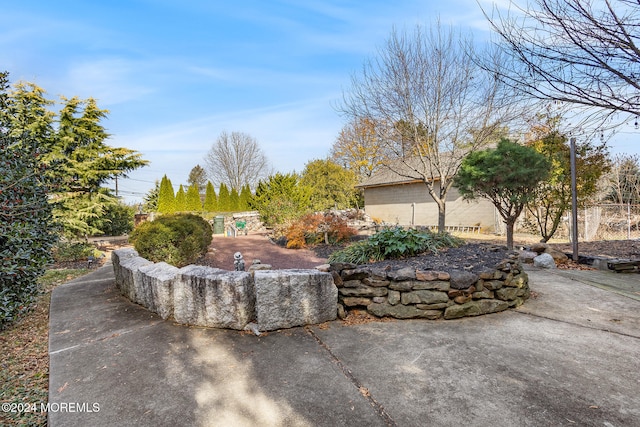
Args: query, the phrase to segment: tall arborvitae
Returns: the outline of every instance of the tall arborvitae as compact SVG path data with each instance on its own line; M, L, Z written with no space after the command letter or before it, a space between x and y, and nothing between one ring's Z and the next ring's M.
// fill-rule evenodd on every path
M198 185L195 183L190 185L186 193L186 210L190 212L198 212L202 211L202 204L200 198Z
M204 204L204 212L214 212L218 210L218 203L214 187L212 183L208 180L206 187L205 197Z
M245 211L250 209L250 203L252 196L252 194L250 188L248 184L244 185L240 193L240 210Z
M221 183L220 186L218 200L218 210L224 212L230 211L230 195L227 187L225 183Z
M240 209L240 200L238 191L234 188L233 188L230 194L229 210L232 211L239 211Z
M175 202L175 197L173 187L171 182L165 174L161 181L160 185L157 210L160 213L172 213L176 211Z
M183 212L187 210L186 207L186 195L182 183L179 187L179 189L176 194L175 201L175 211L178 212Z

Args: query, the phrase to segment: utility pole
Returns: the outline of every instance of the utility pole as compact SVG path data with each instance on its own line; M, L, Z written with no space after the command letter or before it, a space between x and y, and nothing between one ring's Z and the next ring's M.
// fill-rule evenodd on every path
M570 140L570 155L571 177L572 208L572 224L571 229L572 251L572 260L578 262L578 231L577 208L577 195L576 172L576 138L572 137Z

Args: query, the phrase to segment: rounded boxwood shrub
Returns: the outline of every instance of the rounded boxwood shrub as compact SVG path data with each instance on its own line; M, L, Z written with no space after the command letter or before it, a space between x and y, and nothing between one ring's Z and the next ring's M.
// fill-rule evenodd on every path
M177 267L182 267L193 263L201 256L205 254L212 239L212 230L210 224L201 217L191 214L172 214L161 216L153 221L143 223L132 232L130 239L140 256L154 262L164 261Z

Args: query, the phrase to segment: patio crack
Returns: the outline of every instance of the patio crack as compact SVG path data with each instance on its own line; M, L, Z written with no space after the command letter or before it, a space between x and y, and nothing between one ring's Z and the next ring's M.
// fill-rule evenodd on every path
M622 336L636 339L640 339L640 337L638 336L622 332L620 332L609 329L592 326L585 325L580 323L568 321L550 317L537 314L530 312L519 310L513 310L514 313L516 313L553 321L571 325L593 330L610 333Z
M305 331L314 338L319 345L327 352L330 358L339 368L345 377L357 388L359 392L370 404L378 415L386 425L395 427L397 424L385 410L383 406L378 402L375 399L367 388L360 382L346 366L331 350L311 328L305 327Z

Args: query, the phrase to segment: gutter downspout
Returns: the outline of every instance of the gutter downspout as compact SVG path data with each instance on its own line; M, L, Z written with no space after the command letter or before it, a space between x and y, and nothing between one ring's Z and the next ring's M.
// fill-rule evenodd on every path
M411 225L412 227L415 226L415 207L416 203L414 202L415 203L411 203L412 210Z

